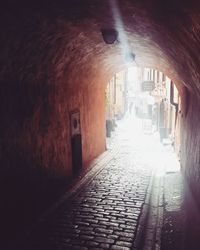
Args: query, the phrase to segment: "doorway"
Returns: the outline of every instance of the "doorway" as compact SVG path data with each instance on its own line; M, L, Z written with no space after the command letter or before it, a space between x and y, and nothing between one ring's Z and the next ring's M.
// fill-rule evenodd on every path
M81 131L80 116L80 112L79 110L75 110L70 113L70 118L71 136L71 142L72 160L72 169L73 175L77 175L82 168L82 140Z

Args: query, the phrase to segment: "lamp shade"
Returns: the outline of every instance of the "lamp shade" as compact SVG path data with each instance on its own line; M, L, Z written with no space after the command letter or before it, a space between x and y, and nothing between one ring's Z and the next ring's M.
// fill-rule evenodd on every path
M117 40L118 36L118 31L114 29L101 29L102 36L105 43L108 44L112 44Z

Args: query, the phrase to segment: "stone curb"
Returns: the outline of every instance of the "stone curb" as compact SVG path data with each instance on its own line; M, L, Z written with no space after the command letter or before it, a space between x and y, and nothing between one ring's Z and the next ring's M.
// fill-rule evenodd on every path
M144 205L143 206L140 218L138 224L137 231L134 243L135 250L159 250L161 247L161 234L163 222L163 186L163 177L159 177L159 179L155 176L155 172L153 170L151 177L148 187Z
M147 221L149 210L149 206L151 193L153 182L153 174L152 172L151 176L147 190L144 204L143 205L141 213L138 224L136 231L136 237L135 235L134 245L135 249L141 249L144 240L145 230L145 226Z

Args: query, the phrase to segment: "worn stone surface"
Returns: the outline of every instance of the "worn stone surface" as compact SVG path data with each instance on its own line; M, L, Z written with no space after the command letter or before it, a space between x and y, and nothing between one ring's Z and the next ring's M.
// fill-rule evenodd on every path
M65 201L43 222L41 222L25 241L25 246L16 246L21 249L74 249L91 249L95 248L102 249L130 249L133 247L138 221L146 195L146 192L151 174L152 166L145 163L141 156L141 151L144 150L141 141L133 142L127 130L123 126L120 130L121 134L116 137L113 152L113 159L93 178L91 182L85 185L76 195ZM118 150L114 149L118 146Z
M188 245L186 245L186 249L188 248L196 250L199 248L200 240L199 236L200 230L200 218L199 214L200 208L200 203L199 188L200 178L199 163L200 159L199 148L200 143L199 138L199 134L198 125L200 122L199 116L200 106L197 97L193 94L187 93L187 97L186 100L187 106L186 110L182 112L182 129L184 132L181 139L181 163L182 171L184 175L184 203L186 211L186 222L187 226L186 233L186 242L188 242Z
M181 250L186 249L186 241L185 237L186 229L186 221L184 204L183 187L183 179L180 171L173 171L175 172L170 172L165 175L164 188L164 200L165 204L164 209L164 216L162 234L162 243L161 250L179 249ZM192 250L191 246L190 247Z

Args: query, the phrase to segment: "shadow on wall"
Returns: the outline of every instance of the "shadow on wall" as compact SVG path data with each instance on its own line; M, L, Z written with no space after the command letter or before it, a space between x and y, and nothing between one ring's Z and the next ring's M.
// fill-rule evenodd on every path
M200 146L200 133L199 135L200 117L199 115L200 111L200 107L199 98L194 94L190 92L186 91L183 101L183 111L181 112L182 120L182 126L181 149L181 164L183 168L184 174L184 206L186 213L186 218L185 249L198 250L200 245L200 237L199 239L200 231L200 191L199 187L200 183L200 170L199 166L200 152L199 150Z
M200 206L199 199L194 191L192 186L187 179L185 179L184 196L184 206L186 213L186 222L185 241L185 250L188 249L195 250L199 250L200 242L200 237L199 239L200 231Z
M87 167L92 160L105 150L105 142L104 115L105 111L104 98L104 86L97 84L95 86L85 87L83 92L71 97L66 95L64 101L62 101L63 91L62 85L59 85L59 90L55 90L48 82L42 82L42 86L38 85L34 80L29 82L5 81L0 79L0 115L1 119L0 126L0 193L1 200L0 209L0 240L1 246L12 238L17 237L24 228L31 223L52 203L63 193L71 178L71 153L69 133L70 132L68 107L71 110L80 105L82 109L83 119L82 125L83 137L83 166Z
M21 230L34 221L45 209L49 205L62 193L64 188L68 182L67 178L55 173L55 169L51 168L44 168L44 164L42 164L42 154L37 146L36 140L38 135L45 140L45 134L47 133L50 116L52 115L50 106L45 98L41 94L36 97L33 93L37 96L37 91L34 92L30 85L24 86L19 86L14 80L9 82L1 82L0 97L1 102L0 109L1 118L0 127L1 134L0 141L0 195L1 199L0 206L0 241L1 247L12 239L17 237L16 231L19 234ZM43 103L41 110L42 118L39 123L39 130L35 124L32 124L34 112L38 103ZM31 125L36 128L31 133ZM49 92L46 88L46 94ZM42 96L44 100L41 102Z
M63 177L57 177L38 166L33 162L26 162L20 158L16 153L8 156L12 159L12 167L10 160L9 163L4 160L4 168L1 168L0 177L0 195L1 199L0 214L0 237L1 247L11 241L14 243L22 232L34 222L42 212L44 212L64 191L69 180Z

